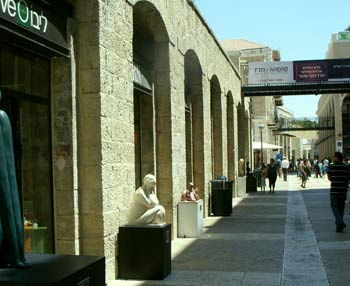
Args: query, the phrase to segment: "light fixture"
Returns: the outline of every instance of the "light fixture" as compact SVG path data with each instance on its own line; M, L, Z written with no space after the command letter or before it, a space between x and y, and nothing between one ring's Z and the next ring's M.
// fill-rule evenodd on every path
M264 128L265 127L264 124L260 123L258 126L258 127L260 130L261 147L261 160L260 165L262 169L262 167L264 158L263 157L263 142L262 135L262 131Z

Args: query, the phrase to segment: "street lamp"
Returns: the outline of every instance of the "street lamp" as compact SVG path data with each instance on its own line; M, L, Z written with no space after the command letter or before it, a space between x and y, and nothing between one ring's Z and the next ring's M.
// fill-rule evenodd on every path
M260 130L261 147L261 166L262 168L263 160L263 144L262 131L264 128L264 124L260 123L258 126L258 127Z

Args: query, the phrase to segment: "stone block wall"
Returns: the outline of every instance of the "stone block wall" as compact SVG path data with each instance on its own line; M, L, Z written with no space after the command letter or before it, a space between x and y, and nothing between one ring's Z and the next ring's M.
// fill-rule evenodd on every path
M68 113L67 131L54 125L53 132L57 142L61 131L69 134L67 142L72 151L63 170L58 168L60 158L54 158L57 168L55 168L56 246L56 252L106 256L107 281L117 277L117 242L118 228L126 223L126 217L133 193L136 188L135 181L133 83L133 7L141 1L123 0L108 1L96 0L70 0L75 9L72 58L62 64L57 62L56 72L62 69L62 75L54 75L53 81L58 84L60 77L71 83L62 84L66 88L69 100L65 101L60 92L53 92L55 106L59 109L66 109ZM219 81L221 103L223 175L227 175L230 163L238 170L238 138L239 130L237 108L241 103L240 80L238 73L223 51L191 1L183 0L170 1L160 0L147 1L158 13L149 16L160 17L166 29L169 41L161 44L168 49L168 70L157 74L160 83L169 80L169 89L160 84L156 87L158 94L164 93L168 98L162 103L163 98L158 99L158 115L164 114L169 119L166 126L160 126L166 122L158 119L158 127L165 132L155 134L156 140L165 144L156 152L159 175L159 198L167 212L167 222L172 223L173 238L177 237L177 205L181 193L186 187L186 154L184 98L184 55L191 49L198 57L202 72L202 85L203 143L202 150L203 162L200 186L205 204L205 215L208 215L209 182L212 178L212 167L210 103L210 81L215 75ZM234 162L227 162L227 93L232 97L233 119ZM67 178L67 184L60 188L62 178ZM160 61L157 69L162 70ZM54 148L60 148L58 142Z

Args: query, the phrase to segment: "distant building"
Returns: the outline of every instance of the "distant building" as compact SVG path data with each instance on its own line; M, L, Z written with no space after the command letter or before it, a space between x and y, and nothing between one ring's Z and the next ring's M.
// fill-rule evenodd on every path
M295 153L297 148L298 147L294 145L294 149L293 150L292 142L292 138L293 138L297 137L296 136L287 131L284 132L275 133L276 135L278 134L279 136L275 136L275 144L283 147L279 151L289 159L295 159ZM292 111L288 110L285 106L279 106L276 108L278 120L278 124L280 127L284 127L288 126L290 122L294 120L294 116ZM298 137L299 141L301 140Z
M253 167L259 167L261 163L261 158L263 158L264 164L268 162L270 158L275 157L276 153L281 152L289 157L291 156L291 135L286 133L282 135L274 132L278 126L279 114L283 114L282 110L279 113L277 108L279 108L283 106L282 96L268 96L264 97L253 97L244 100L251 106L252 133L254 154L254 163ZM230 40L222 41L221 44L231 60L240 72L242 77L242 85L248 84L248 64L251 62L263 62L280 61L281 57L279 51L270 49L270 47L242 39L234 39ZM263 147L263 154L261 154L261 140L265 143ZM261 131L258 126L262 123L264 127ZM283 148L279 149L273 146L284 146ZM294 117L290 113L287 117Z

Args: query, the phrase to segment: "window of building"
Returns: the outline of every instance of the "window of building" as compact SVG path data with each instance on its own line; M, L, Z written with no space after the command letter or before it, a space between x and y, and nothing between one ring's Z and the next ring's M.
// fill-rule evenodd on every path
M346 97L343 102L342 111L342 119L343 135L350 136L350 123L349 125L350 119L350 97Z

